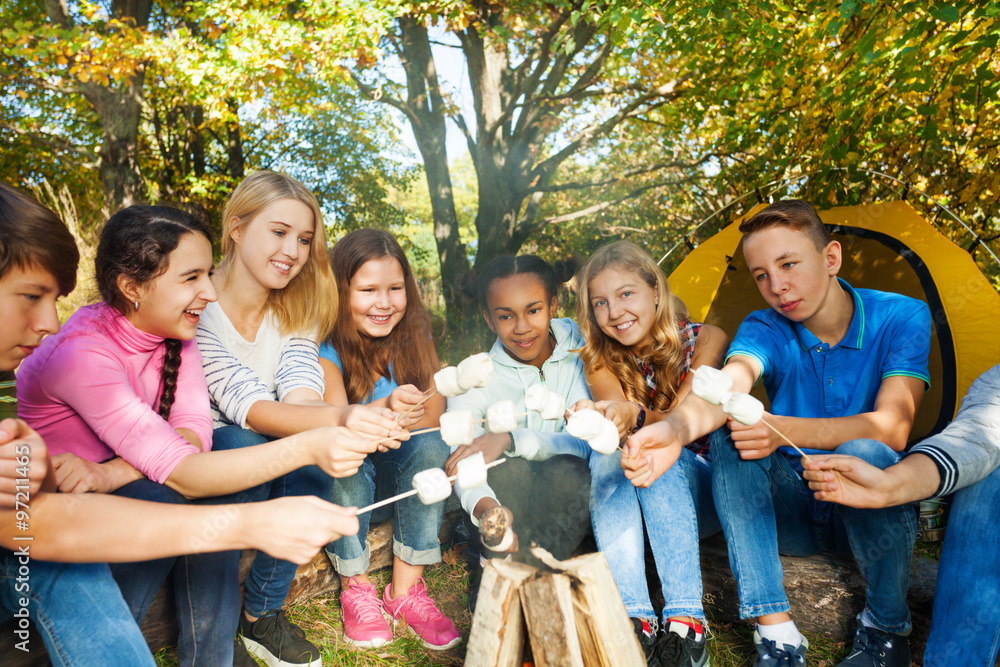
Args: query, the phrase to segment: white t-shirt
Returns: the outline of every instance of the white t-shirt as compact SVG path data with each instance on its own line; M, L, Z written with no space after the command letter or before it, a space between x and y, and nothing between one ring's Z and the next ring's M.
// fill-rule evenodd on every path
M198 327L197 338L211 400L214 428L235 423L244 428L250 408L257 401L280 401L292 391L301 388L312 388L322 397L325 391L324 375L318 361L318 346L308 333L282 334L270 313L264 318L253 341L246 340L236 329L218 304L213 302L208 304L202 313Z

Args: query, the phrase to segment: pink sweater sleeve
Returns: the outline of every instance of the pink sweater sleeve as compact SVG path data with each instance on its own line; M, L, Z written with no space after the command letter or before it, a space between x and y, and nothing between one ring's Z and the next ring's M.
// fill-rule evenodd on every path
M164 483L181 459L200 451L176 432L173 427L160 417L132 385L126 364L113 350L92 337L78 337L66 342L53 352L41 379L43 391L68 405L102 441L123 459L153 481Z
M210 451L212 444L212 419L209 395L200 352L195 340L183 342L181 354L182 362L180 366L174 401L168 421L171 427L175 429L184 428L192 431L199 438L203 451Z

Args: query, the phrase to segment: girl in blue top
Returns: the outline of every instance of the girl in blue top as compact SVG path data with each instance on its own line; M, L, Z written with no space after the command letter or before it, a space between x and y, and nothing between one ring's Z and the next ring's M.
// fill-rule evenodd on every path
M444 407L444 397L436 394L418 408L424 390L433 389L433 374L441 367L430 334L429 318L422 305L409 263L394 236L382 230L364 229L347 234L329 253L341 303L336 324L319 351L326 384L324 400L334 405L363 404L386 406L400 415L409 412L400 424L409 429L436 426ZM370 548L365 542L371 514L359 515L359 535L335 541L326 548L342 582L341 602L347 642L360 647L380 647L392 641L393 635L382 611L397 621L403 619L429 649L443 650L457 644L461 636L428 596L422 576L425 566L442 561L438 537L446 502L424 505L415 495L393 504L387 511L395 513L392 581L380 597L366 575L370 562ZM369 454L357 474L334 482L332 496L349 506L365 506L380 498L411 490L413 475L425 469L442 467L450 451L437 432L415 435L396 448Z

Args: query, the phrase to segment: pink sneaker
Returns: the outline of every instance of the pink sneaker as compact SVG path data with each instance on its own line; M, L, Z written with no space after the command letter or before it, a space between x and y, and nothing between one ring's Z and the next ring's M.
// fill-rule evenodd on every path
M375 587L369 583L361 583L353 576L349 581L349 585L342 590L340 598L346 641L350 646L365 648L375 648L385 646L393 641L393 633L384 615L384 611Z
M422 641L426 647L435 650L443 650L453 647L460 641L461 636L450 619L443 615L428 595L425 583L422 577L418 577L417 581L407 594L391 600L390 593L391 585L387 585L383 595L382 604L387 613L397 622L404 622Z

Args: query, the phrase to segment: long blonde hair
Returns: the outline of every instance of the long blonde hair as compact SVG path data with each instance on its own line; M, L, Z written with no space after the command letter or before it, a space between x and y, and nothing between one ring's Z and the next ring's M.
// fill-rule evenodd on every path
M337 291L326 255L326 236L322 213L314 195L297 180L284 174L261 170L245 178L229 197L223 213L222 259L218 267L229 280L229 268L233 261L238 247L233 238L233 232L249 224L265 207L278 200L291 199L301 202L312 210L315 228L308 258L300 271L284 289L273 290L268 298L268 311L274 315L282 333L300 333L316 331L319 337L330 330L336 320L338 304Z
M665 275L649 255L635 244L625 241L619 241L600 247L583 267L577 277L578 312L577 318L586 342L579 352L587 373L607 367L620 381L626 398L658 411L668 410L676 395L681 379L684 357L679 322L688 316L684 304L670 292ZM652 394L638 367L635 354L628 348L604 333L598 325L590 300L589 283L607 267L634 274L653 289L658 298L656 316L650 332L654 341L651 353L643 360L652 363L655 370L656 391Z

